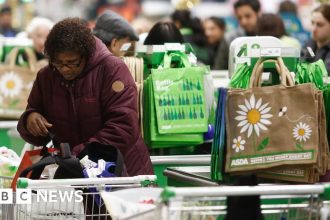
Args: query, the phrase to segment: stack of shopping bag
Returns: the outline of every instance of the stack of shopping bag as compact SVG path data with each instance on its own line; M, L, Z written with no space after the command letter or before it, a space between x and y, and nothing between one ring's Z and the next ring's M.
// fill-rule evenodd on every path
M225 110L217 114L217 121L221 120L218 115L225 115L226 126L216 127L216 131L226 129L226 140L221 140L222 136L217 141L226 141L225 154L225 162L216 167L212 164L213 179L221 180L222 176L218 173L223 170L231 175L254 173L261 177L278 180L313 183L319 181L329 168L329 147L326 132L326 121L323 94L313 83L308 83L295 85L293 78L280 57L276 58L260 58L253 68L252 72L246 71L241 71L249 76L247 89L232 88L228 90L225 98L220 96L219 99L225 100ZM280 76L281 84L271 86L261 87L263 67L266 62L273 64Z
M37 73L36 68L37 64L36 61L36 57L32 49L28 48L24 48L24 51L27 56L28 62L28 67L25 67L16 65L16 61L20 52L20 48L15 48L8 54L6 62L0 65L0 117L8 119L18 119L26 107L28 97Z
M121 57L127 66L135 82L137 88L138 94L138 109L139 123L141 128L142 134L143 132L143 126L142 119L143 111L142 104L143 84L143 71L144 65L143 60L142 58L132 57Z
M170 53L165 53L162 64L157 69L151 69L151 73L144 82L144 109L143 114L144 134L144 138L147 144L152 148L171 147L183 146L199 144L203 142L203 133L207 131L208 117L206 110L204 90L204 75L208 72L208 68L204 66L192 66L186 54L181 52L172 52Z

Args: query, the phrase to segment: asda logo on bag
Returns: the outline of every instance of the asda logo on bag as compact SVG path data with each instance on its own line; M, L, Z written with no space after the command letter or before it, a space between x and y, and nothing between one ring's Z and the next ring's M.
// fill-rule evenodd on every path
M82 190L55 190L57 189L51 190L49 189L45 190L41 190L33 191L33 194L31 189L16 189L16 192L13 192L12 189L0 189L0 204L30 204L34 203L45 202L51 202L55 203L64 202L73 202L78 203L83 201L83 194Z
M242 158L232 158L230 164L231 167L245 166L248 165L267 164L280 162L285 161L299 161L310 160L314 158L314 151L312 150L306 150L302 152L283 153L275 154L271 154L260 156L253 156Z
M248 165L249 163L247 158L242 158L244 159L233 159L231 162L231 166L235 166Z

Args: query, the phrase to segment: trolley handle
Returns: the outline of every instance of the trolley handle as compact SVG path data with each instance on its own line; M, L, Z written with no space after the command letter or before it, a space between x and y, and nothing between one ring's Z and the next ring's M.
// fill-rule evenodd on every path
M17 188L33 188L54 186L75 185L103 185L110 184L108 185L125 184L140 184L144 187L147 183L149 185L156 182L158 178L154 175L138 175L140 176L126 177L122 177L100 178L88 178L66 179L56 179L38 180L34 180L26 178L18 178L17 184Z
M330 200L330 184L318 184L314 185L277 185L255 186L232 186L210 187L182 187L178 188L172 187L166 187L161 194L162 201L166 202L177 196L187 197L196 196L204 197L202 196L240 196L263 195L273 195L304 194L320 194L320 198L321 197L326 200Z

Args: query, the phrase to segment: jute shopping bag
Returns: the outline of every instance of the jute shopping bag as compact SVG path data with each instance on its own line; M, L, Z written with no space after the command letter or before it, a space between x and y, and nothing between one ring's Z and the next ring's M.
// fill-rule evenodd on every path
M267 169L266 171L258 173L258 176L264 178L280 180L287 181L299 182L308 183L314 183L319 181L320 176L324 175L327 169L328 165L328 160L329 160L327 139L325 136L326 132L325 131L325 118L323 101L322 92L319 90L315 90L315 97L317 102L318 108L317 106L318 112L318 118L319 144L318 146L319 148L316 164L300 165L284 165L284 166Z
M267 172L258 173L258 176L268 178L280 180L299 182L307 182L312 183L320 181L320 179L326 172L329 168L329 148L326 130L326 123L325 108L324 103L323 94L321 90L315 89L315 97L317 102L318 118L318 125L319 143L318 147L319 147L318 155L316 164L301 166L303 165L288 165L278 168L271 169L266 171Z
M127 66L131 74L131 75L135 82L137 88L138 94L138 107L137 105L138 112L139 122L142 136L144 136L143 125L143 118L142 120L143 114L142 96L143 92L143 60L142 58L130 57L121 57L121 58Z
M226 120L227 141L226 172L231 172L254 171L286 165L309 164L316 164L317 160L319 140L317 101L315 97L315 91L312 84L293 85L293 81L281 58L277 58L274 62L277 70L281 77L281 85L270 86L266 87L260 87L263 64L265 60L261 59L257 62L252 73L250 81L250 88L245 90L229 89L227 97Z
M35 69L36 58L33 52L30 48L24 48L28 58L28 63L29 67L16 66L16 59L19 52L19 48L14 48L9 54L6 63L0 65L0 117L5 118L18 119L26 107L29 94L36 76L36 67Z

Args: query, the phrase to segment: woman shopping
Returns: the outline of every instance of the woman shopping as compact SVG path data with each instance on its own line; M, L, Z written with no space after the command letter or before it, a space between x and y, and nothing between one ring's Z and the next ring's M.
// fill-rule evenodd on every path
M80 157L84 156L87 147L95 145L102 152L106 152L107 147L114 147L119 150L124 157L124 161L129 175L152 174L153 172L149 154L142 138L138 122L137 103L137 90L133 79L126 65L118 58L112 55L101 41L94 36L84 21L78 18L68 18L57 23L50 32L45 43L45 53L49 60L49 65L39 71L28 100L27 108L19 120L18 131L24 140L36 146L45 145L50 139L49 132L55 134L55 140L60 143L65 142L70 144L72 153Z

